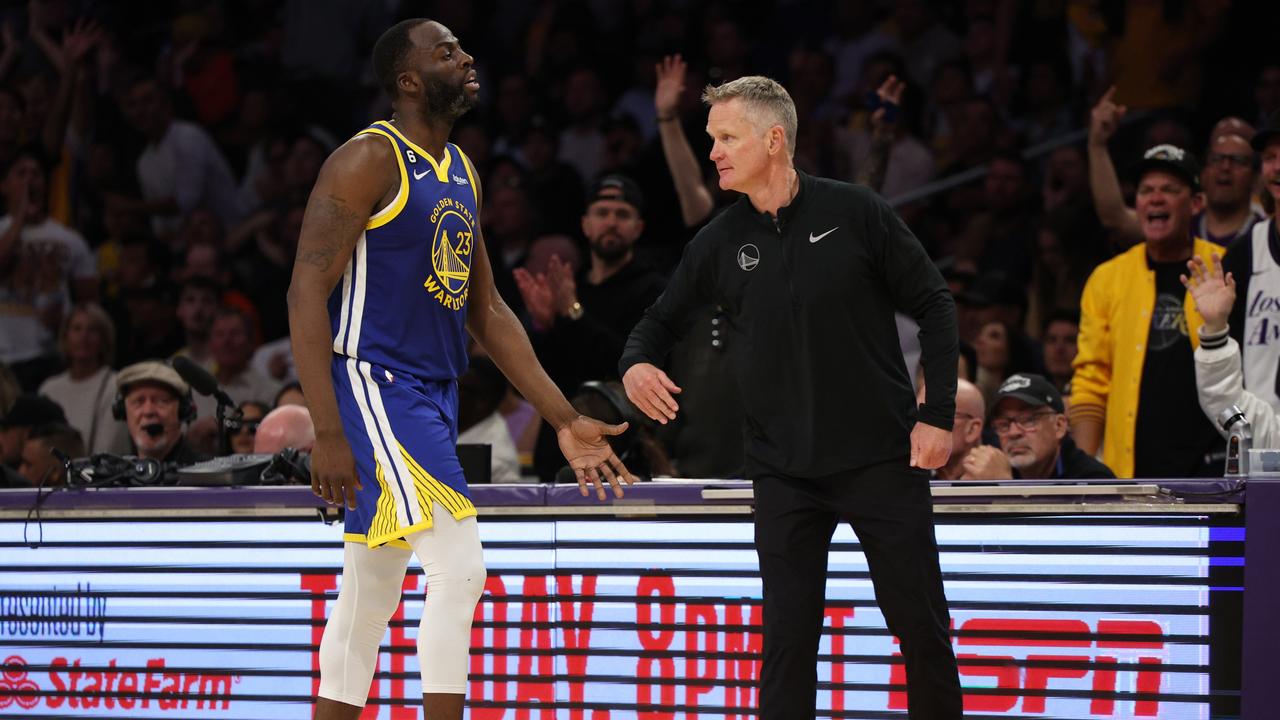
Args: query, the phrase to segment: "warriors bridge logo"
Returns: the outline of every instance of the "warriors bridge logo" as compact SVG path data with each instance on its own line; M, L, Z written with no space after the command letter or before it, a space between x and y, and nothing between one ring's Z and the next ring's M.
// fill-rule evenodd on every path
M449 197L441 198L429 217L435 228L432 249L432 273L423 285L436 301L450 310L460 310L466 305L470 268L473 256L475 218L469 208Z

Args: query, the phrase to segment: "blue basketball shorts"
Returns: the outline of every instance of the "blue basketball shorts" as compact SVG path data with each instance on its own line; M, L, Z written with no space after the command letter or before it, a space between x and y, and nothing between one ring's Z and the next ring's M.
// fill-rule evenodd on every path
M356 509L346 512L344 539L378 547L389 543L408 548L403 538L411 533L431 528L433 500L458 519L476 515L456 452L457 382L425 380L350 357L335 355L332 370L335 393L344 431L352 451L362 488L357 493Z

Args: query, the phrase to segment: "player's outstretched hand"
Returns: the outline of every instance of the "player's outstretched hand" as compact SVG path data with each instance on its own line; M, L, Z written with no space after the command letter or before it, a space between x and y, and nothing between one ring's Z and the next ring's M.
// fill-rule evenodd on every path
M362 488L357 475L354 459L349 445L345 437L339 435L335 437L317 437L312 453L311 478L313 493L329 504L337 505L345 503L347 509L354 510L356 506L356 491Z
M622 434L628 429L628 424L611 425L580 415L557 432L557 439L561 450L573 470L583 496L589 495L588 481L594 486L598 499L604 501L606 497L604 481L611 485L615 497L622 498L624 493L620 481L632 486L636 479L614 453L608 442L608 437Z

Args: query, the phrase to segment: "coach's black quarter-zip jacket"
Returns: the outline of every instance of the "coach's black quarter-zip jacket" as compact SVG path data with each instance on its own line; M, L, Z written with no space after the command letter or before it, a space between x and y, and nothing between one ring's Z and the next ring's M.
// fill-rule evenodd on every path
M700 306L714 302L724 306L730 326L725 348L745 406L747 470L751 478L772 472L803 478L814 478L910 455L909 433L917 419L948 431L953 425L958 347L955 306L944 280L912 233L884 200L867 188L799 173L799 194L774 217L756 210L745 195L703 228L690 243L666 289L630 334L618 368L623 375L635 363L648 362L660 367L672 346L686 333ZM894 315L896 309L914 318L919 325L927 392L926 403L918 408L900 348Z

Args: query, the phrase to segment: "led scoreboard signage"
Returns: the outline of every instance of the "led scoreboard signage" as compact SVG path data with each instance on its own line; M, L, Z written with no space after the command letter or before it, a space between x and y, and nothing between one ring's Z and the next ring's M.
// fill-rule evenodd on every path
M34 550L23 541L23 522L0 521L0 717L308 718L318 679L317 652L326 613L341 583L340 529L311 520L44 522L42 544ZM759 668L760 585L749 520L516 519L481 518L489 577L473 630L468 717L487 720L556 718L598 720L753 717ZM1131 718L1208 718L1209 540L1232 529L1210 528L1201 517L1144 517L982 518L977 522L940 518L937 530L968 717ZM818 673L820 717L872 718L905 716L905 677L898 647L874 602L864 558L849 528L840 528L834 542ZM365 717L418 718L420 697L415 641L425 591L422 574L412 569L384 644Z

